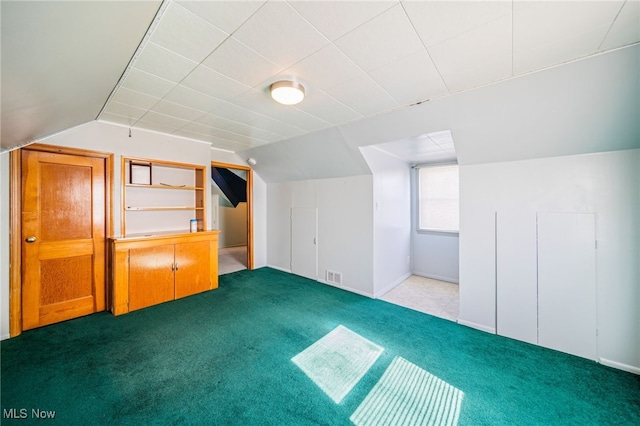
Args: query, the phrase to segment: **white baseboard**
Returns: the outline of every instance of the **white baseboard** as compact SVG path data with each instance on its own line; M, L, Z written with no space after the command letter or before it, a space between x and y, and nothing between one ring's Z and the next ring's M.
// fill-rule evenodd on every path
M413 273L409 272L398 279L381 290L381 291L374 293L374 298L379 298L391 290L411 276L412 274Z
M412 274L415 275L423 277L428 278L459 284L459 279L450 277L442 276L434 274L426 273L417 271L413 271Z
M287 269L283 268L273 265L267 264L266 267L270 268L284 272L288 273L292 273L290 269Z
M496 334L496 330L494 327L490 327L480 324L460 319L457 320L458 324L459 324L483 331L493 334Z
M348 286L342 285L337 285L334 283L325 281L325 280L318 279L317 281L320 283L324 284L340 289L347 291L364 296L370 298L374 298L373 294L365 292L362 291Z
M625 364L610 360L602 358L598 358L599 363L610 367L629 372L640 376L640 367L637 367Z

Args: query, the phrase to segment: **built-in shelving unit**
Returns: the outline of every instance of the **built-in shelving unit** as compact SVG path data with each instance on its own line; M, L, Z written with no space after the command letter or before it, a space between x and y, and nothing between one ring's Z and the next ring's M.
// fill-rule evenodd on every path
M189 232L192 218L196 220L200 231L206 229L206 209L205 186L206 168L204 166L167 161L128 157L122 157L121 235L139 234L171 231Z
M109 239L110 273L110 309L117 315L217 288L218 282L218 235L220 231L206 229L206 211L207 207L205 186L207 173L207 166L128 157L123 157L121 164L121 236ZM197 225L195 231L191 226L193 219Z

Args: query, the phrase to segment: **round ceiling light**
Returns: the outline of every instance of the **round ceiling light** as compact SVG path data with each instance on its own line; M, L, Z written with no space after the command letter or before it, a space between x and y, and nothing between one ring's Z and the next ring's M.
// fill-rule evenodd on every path
M304 87L298 83L293 81L279 81L272 84L270 88L271 95L274 100L285 105L294 105L300 103L304 98L305 94Z

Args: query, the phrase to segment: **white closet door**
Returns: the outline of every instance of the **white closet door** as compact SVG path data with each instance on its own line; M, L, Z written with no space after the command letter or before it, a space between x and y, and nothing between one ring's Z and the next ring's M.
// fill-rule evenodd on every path
M538 341L537 304L536 219L535 212L513 211L498 211L496 218L496 334L534 344Z
M537 213L538 246L538 297L539 345L590 359L596 360L596 289L595 214L556 213Z
M291 273L312 279L317 280L317 209L313 208L291 208Z

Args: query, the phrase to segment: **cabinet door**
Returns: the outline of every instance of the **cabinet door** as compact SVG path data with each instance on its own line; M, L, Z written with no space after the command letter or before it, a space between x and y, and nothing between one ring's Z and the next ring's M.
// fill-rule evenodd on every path
M176 298L183 297L211 289L210 270L210 241L195 241L197 242L181 243L175 245L175 261L176 265L175 284Z
M130 250L129 279L129 311L135 310L174 299L174 246L170 244Z

